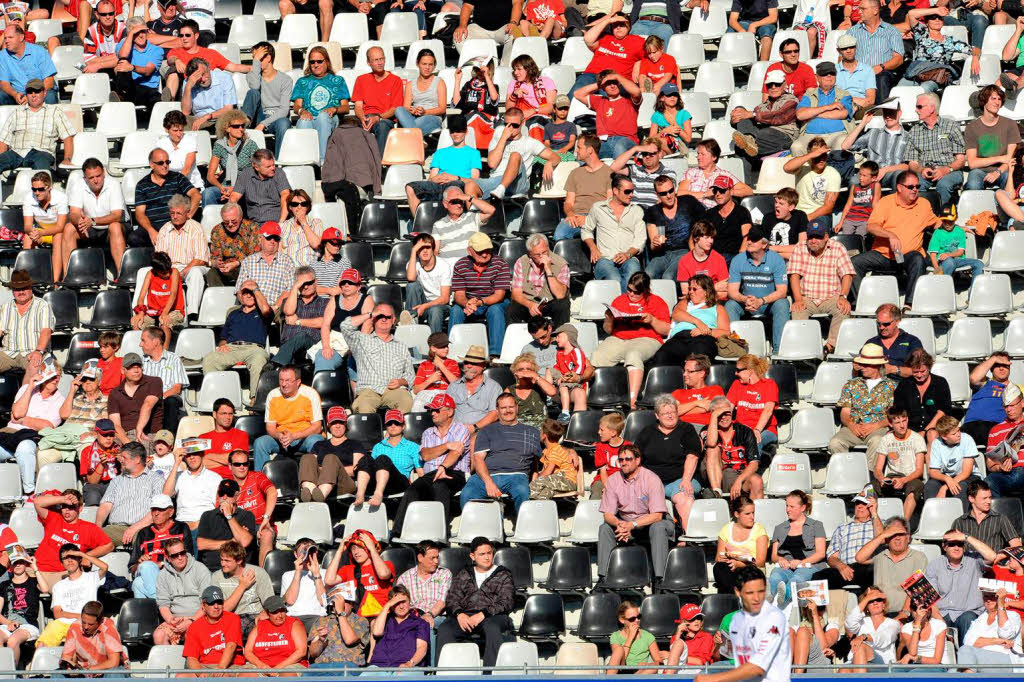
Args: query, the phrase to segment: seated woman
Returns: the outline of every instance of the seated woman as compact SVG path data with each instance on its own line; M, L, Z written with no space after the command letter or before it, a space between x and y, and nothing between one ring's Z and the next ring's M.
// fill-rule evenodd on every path
M970 435L962 432L956 417L946 416L937 421L936 428L938 436L932 443L929 450L928 465L929 480L925 483L924 498L955 496L960 498L966 509L967 503L967 487L971 481L979 478L974 473L976 459L978 455L977 447Z
M687 146L692 142L692 114L686 110L678 88L674 81L670 81L659 88L655 104L655 112L652 114L650 136L662 138L669 154L687 154ZM655 36L647 40L661 40ZM640 62L633 69L638 70Z
M37 363L29 365L25 373L24 380L15 397L11 410L11 417L4 432L0 434L0 462L15 460L21 473L23 493L28 495L34 492L36 476L37 435L40 430L59 426L63 420L59 415L66 398L59 390L60 366Z
M830 665L834 656L832 648L841 636L839 624L827 617L825 606L819 606L809 601L800 610L801 619L798 625L791 626L791 644L793 656L793 665L824 666ZM794 673L802 673L806 670L794 667Z
M260 146L246 136L246 129L251 120L239 109L233 109L218 117L212 155L207 168L206 181L208 185L203 192L203 205L228 203L233 186L236 182L239 172L251 166L251 156Z
M1009 217L1009 230L1014 230L1017 224L1024 224L1024 210L1022 206L1024 202L1024 145L1017 145L1010 163L1004 188L996 190L995 195L997 203L1002 211ZM1024 61L1024 52L1020 58ZM1024 74L1024 68L1018 69Z
M266 618L258 620L250 632L243 650L248 666L260 669L278 669L298 666L309 667L306 659L307 647L307 638L305 629L299 619L288 615L288 607L283 598L277 595L272 595L264 600L263 605ZM299 673L282 673L275 673L280 676L298 676Z
M876 586L870 586L863 593L857 606L848 614L845 625L851 648L849 662L856 664L885 664L894 662L896 655L895 649L900 630L899 622L887 616L888 608L888 601L884 592ZM863 674L868 671L862 668L850 671Z
M944 20L949 14L949 7L926 7L922 9L911 9L906 15L914 45L912 57L898 85L905 86L914 86L919 85L927 92L937 92L961 78L962 62L953 59L955 55L971 55L971 76L977 76L980 72L980 49L974 49L968 43L943 33Z
M446 85L442 78L435 72L436 64L436 57L430 49L422 49L416 55L417 78L406 81L404 91L404 105L396 109L395 116L400 126L404 128L419 128L425 136L440 129L442 121L441 117L445 115L448 99Z
M184 325L185 320L184 296L181 276L178 270L172 266L170 255L159 251L152 254L150 271L145 276L139 298L140 304L135 307L133 316L130 321L132 329L139 330L158 325L164 334L164 349L168 350L173 327Z
M724 307L718 303L714 285L710 277L700 273L690 278L687 284L687 295L676 303L672 312L672 325L667 339L650 361L650 366L681 366L689 355L698 354L712 358L717 355L717 338L730 334L730 319Z
M180 110L171 110L164 116L163 127L166 132L157 139L157 147L167 152L169 160L169 169L185 176L193 186L203 192L204 184L197 163L198 148L195 136L185 136L185 131L188 124L186 116Z
M768 582L770 595L777 595L781 605L789 604L795 584L809 580L826 567L826 537L823 524L809 516L813 506L809 496L801 490L793 490L785 497L787 520L779 523L773 531L771 549L771 560L776 566L770 574Z
M922 347L911 352L904 366L911 368L911 376L902 378L893 394L893 405L905 408L909 418L909 428L925 437L928 445L937 437L935 425L940 418L952 412L951 396L948 382L945 378L932 372L934 358Z
M947 624L941 617L935 617L931 608L923 606L912 600L912 619L903 625L900 631L900 650L904 653L899 659L900 664L924 665L941 663L945 649ZM913 668L906 672L915 672Z
M518 408L518 418L520 422L539 429L546 417L546 399L558 395L558 388L552 383L539 374L539 366L534 355L530 353L523 353L512 362L511 369L517 382L507 390L515 397Z
M338 551L333 556L324 579L325 585L328 589L343 584L360 595L358 615L368 618L376 616L387 601L389 591L395 581L395 571L393 563L382 559L380 545L372 533L359 529L343 540ZM344 554L346 565L340 565Z
M535 139L543 140L543 127L549 122L557 94L556 86L553 80L541 74L540 69L532 57L528 55L521 55L512 60L511 65L513 77L508 86L506 97L506 110L515 107L522 109L527 134Z
M733 594L735 586L735 572L747 566L752 565L764 570L770 540L762 524L754 522L755 509L753 501L744 493L732 500L730 504L733 520L724 526L718 535L713 574L719 594Z
M769 364L768 359L751 354L740 356L736 363L736 378L726 394L727 399L736 407L736 421L753 430L762 455L766 446L778 441L777 421L774 414L779 398L779 390L776 382L766 377Z
M327 419L328 439L315 443L312 453L302 454L299 464L300 502L324 502L331 494L344 495L355 493L360 486L364 495L372 474L366 469L357 471L360 461L368 457L366 448L363 444L347 438L347 414L342 406L333 406L328 410Z
M1006 665L1014 661L1013 650L1021 640L1021 618L1018 612L1007 608L1007 592L999 588L998 592L982 591L984 612L972 623L957 653L957 662L971 667L971 671L976 672L985 664Z
M640 672L639 668L656 668L666 656L660 650L653 634L641 628L639 623L640 613L639 609L633 602L626 600L621 603L616 614L622 628L610 635L610 644L612 653L608 661L608 674L616 674L620 672L614 666L634 666L634 668L620 671L624 673Z

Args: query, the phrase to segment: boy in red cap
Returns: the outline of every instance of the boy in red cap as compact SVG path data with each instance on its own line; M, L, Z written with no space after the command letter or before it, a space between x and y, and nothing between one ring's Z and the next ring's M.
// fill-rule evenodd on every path
M670 641L669 658L667 662L668 666L683 665L703 666L711 662L713 657L714 639L711 634L703 631L704 617L699 605L690 603L682 606L679 612L678 626Z

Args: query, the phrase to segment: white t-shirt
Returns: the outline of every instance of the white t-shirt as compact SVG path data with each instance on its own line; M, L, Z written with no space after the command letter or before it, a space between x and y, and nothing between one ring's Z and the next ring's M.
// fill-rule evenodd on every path
M522 168L530 169L535 156L540 155L546 148L543 143L523 133L519 139L505 143L500 164L490 172L492 177L499 177L504 173L512 153L519 152L522 160ZM495 149L504 128L503 126L495 131L489 150Z
M204 467L198 475L192 475L189 471L180 472L175 482L176 508L176 520L183 522L197 522L204 511L212 510L215 506L217 489L222 479L219 475Z
M201 31L215 31L215 18L214 11L215 5L214 0L180 0L179 4L184 11L187 18L196 21Z
M74 184L68 195L68 206L81 209L87 217L93 218L105 216L116 210L126 211L126 207L120 184L108 173L105 177L104 184L98 196L89 188L87 182L83 180Z
M423 290L426 301L431 301L440 296L442 286L451 286L452 280L452 276L453 264L445 259L439 257L435 259L435 265L433 269L429 271L425 270L418 261L416 265L417 279Z
M60 215L69 215L68 196L61 190L51 189L51 196L49 206L44 211L30 191L23 204L23 216L33 218L38 225L44 227L51 227L56 225Z
M943 620L931 618L930 621L930 635L928 639L920 638L918 644L917 655L923 658L928 658L935 655L936 643L939 637L945 638L947 626ZM913 622L906 622L901 629L901 633L908 638L912 636Z
M98 587L105 581L99 575L99 571L95 570L84 572L80 577L74 580L64 578L58 581L52 588L52 607L59 607L70 613L81 613L84 606L87 602L97 600ZM60 618L61 622L73 623L75 618Z
M486 579L490 577L497 568L497 565L492 565L492 567L485 572L481 572L473 568L472 571L474 577L478 588L482 586Z
M900 629L900 623L892 618L885 618L876 629L871 618L867 617L860 609L855 607L847 617L845 625L847 630L855 636L864 635L870 635L872 639L871 645L876 655L885 663L891 663L895 661L895 651Z
M923 437L917 432L909 431L906 437L901 440L896 437L894 433L890 432L885 435L876 449L877 454L884 457L883 472L886 476L905 476L913 473L916 468L918 453L927 453L927 446ZM894 460L891 456L894 452L896 456Z
M796 184L796 189L799 197L797 208L808 214L822 207L825 201L826 192L839 192L841 185L841 178L838 172L830 166L826 166L824 172L819 174L806 167L802 170Z
M297 617L308 616L326 616L325 604L320 603L317 597L314 579L310 571L303 569L299 581L299 590L295 603L289 606L287 610L289 616ZM295 571L291 570L283 573L281 585L281 592L282 598L292 583ZM324 571L321 567L321 578Z
M55 427L59 426L62 422L59 412L66 398L58 389L50 398L45 398L37 391L31 396L27 413L29 417L47 420ZM22 386L16 394L15 402L21 397L28 386ZM17 424L9 424L10 429L19 430L27 427Z
M153 455L151 459L151 469L160 472L166 480L174 465L174 457L173 453L169 453L163 456Z
M157 147L167 152L170 163L170 171L183 172L188 154L197 153L198 149L195 137L186 133L176 149L167 134L163 135L158 139ZM192 185L201 190L205 187L198 169L198 158L193 164L191 171L187 177Z
M974 620L964 637L963 646L976 646L975 642L980 638L987 638L1006 639L1015 642L1018 649L1019 645L1022 624L1020 615L1015 611L1007 610L1007 621L1001 628L998 624L998 617L993 618L991 623L988 622L989 615L983 612L979 617ZM1009 655L1012 651L998 645L989 645L981 648L992 652Z
M751 614L742 609L735 613L730 623L729 638L732 643L737 667L749 662L766 671L763 676L751 679L772 682L790 681L791 677L792 657L788 624L782 611L775 605L765 602L759 614Z

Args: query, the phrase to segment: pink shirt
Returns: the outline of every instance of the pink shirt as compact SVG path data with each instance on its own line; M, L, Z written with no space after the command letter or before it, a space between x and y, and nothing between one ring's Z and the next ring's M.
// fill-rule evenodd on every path
M620 470L609 476L606 483L599 508L602 513L611 513L623 520L630 521L650 513L667 513L664 486L659 477L647 468L640 467L631 479L626 479Z
M538 108L557 92L556 85L551 78L542 76L540 79L540 88L538 88L532 83L514 81L510 82L507 90L506 97L511 97L513 92L517 89L521 90L522 96L516 99L516 104L520 106L524 104L528 107L534 109Z

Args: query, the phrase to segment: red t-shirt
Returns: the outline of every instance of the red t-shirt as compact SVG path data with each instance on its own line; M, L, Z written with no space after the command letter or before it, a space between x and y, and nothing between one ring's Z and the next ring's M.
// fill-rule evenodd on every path
M275 488L274 484L261 472L250 471L244 483L240 485L240 490L237 502L238 508L247 510L253 514L257 525L261 524L266 511L266 491ZM230 478L230 473L226 476L222 473L223 478Z
M102 481L107 482L117 475L116 457L121 450L115 446L106 451L99 447L98 442L94 441L81 452L80 459L80 476L83 478L102 464L103 470Z
M200 435L199 438L204 439L209 439L211 442L211 448L205 453L211 455L224 455L225 457L235 450L245 450L248 454L249 448L249 437L247 433L236 428L223 432L211 431ZM230 476L229 471L221 474L226 478Z
M992 427L989 433L986 450L987 452L1002 444L1003 442L1015 428L1024 422L1024 419L1019 422L1013 422L1005 421ZM1017 458L1013 468L1024 467L1024 458L1022 455L1024 448L1017 452Z
M638 143L638 132L637 121L638 111L637 107L630 98L623 96L613 100L597 95L590 95L589 100L589 106L596 114L596 132L599 137L610 136L624 136Z
M419 365L414 380L414 385L418 385L435 372L437 368L436 364L430 360L426 360ZM446 369L457 377L461 377L461 370L456 360L449 358L445 358L442 362ZM438 390L445 391L448 387L449 383L442 373L440 379L422 389L425 390Z
M991 569L992 577L997 580L1010 582L1017 585L1018 600L1024 593L1024 576L1019 576L1015 574L1008 568L1004 566L993 566ZM1024 618L1024 609L1008 606L1008 610L1015 611ZM983 613L981 617L986 617Z
M668 307L664 300L655 294L651 294L634 303L629 298L627 294L622 294L613 300L611 307L621 312L629 314L640 314L649 313L656 319L667 322L671 319ZM665 339L650 326L633 318L614 318L613 323L613 335L617 338L625 340L640 338L653 338L662 343Z
M528 21L536 25L541 26L549 19L554 19L564 26L566 25L565 12L565 8L562 0L531 0L525 7L524 13Z
M236 644L236 652L231 665L239 666L244 664L241 624L239 616L234 613L225 611L220 619L215 623L210 623L204 615L190 625L186 632L182 656L186 658L196 658L200 664L215 664L219 662L227 642L232 642Z
M573 347L567 352L557 351L556 355L555 368L564 375L571 372L582 375L586 368L588 363L587 359L581 348ZM587 383L583 382L583 388L587 389Z
M799 100L808 89L817 87L817 81L814 70L807 64L802 62L798 63L797 67L792 73L786 72L783 68L782 61L771 65L767 70L766 74L779 70L783 71L785 78L785 91L793 95ZM763 85L762 92L767 93L767 88Z
M223 55L212 49L204 47L197 47L197 52L193 54L187 52L182 48L175 48L169 51L166 59L174 58L182 62L187 66L194 58L202 58L207 61L211 69L225 69L230 63Z
M753 384L743 384L738 381L734 381L726 396L731 403L736 406L736 421L754 430L765 404L769 402L779 403L778 385L773 380L765 378ZM764 430L773 432L777 434L777 421L773 411L772 415Z
M643 47L645 39L643 36L629 35L620 40L609 34L600 38L591 60L585 70L586 73L599 74L606 69L610 69L627 78L632 79L632 69L635 63L644 57Z
M365 114L380 114L392 108L402 106L404 102L404 81L393 73L388 73L383 80L377 81L373 73L360 75L356 80L351 97L352 102L363 102L363 110Z
M44 537L35 553L38 569L44 572L64 572L63 566L59 559L59 550L62 545L70 543L78 546L82 552L87 553L93 549L109 544L110 540L100 527L94 523L80 519L71 524L67 523L59 512L50 510L43 522Z
M370 561L361 572L360 581L365 593L359 608L359 615L368 618L376 616L382 609L383 605L387 603L388 594L395 580L395 570L391 561L384 561L393 577L385 581L378 578ZM349 564L341 567L340 576L342 583L350 583L351 590L355 591L355 565Z
M123 380L123 358L115 356L108 361L104 361L101 357L98 361L98 366L102 373L100 384L100 389L103 395L108 395L113 389L119 387Z
M613 446L607 443L598 442L595 447L595 468L606 467L606 473L609 476L619 471L618 462L618 455L623 446L631 444L623 438L623 442L618 446Z
M710 385L697 389L678 389L670 394L678 403L682 404L699 400L710 400L716 397L725 395L723 389L717 385ZM688 413L680 416L680 420L693 424L708 425L710 420L710 412L699 412L697 413Z
M253 652L258 659L271 667L276 667L282 663L295 652L296 647L292 637L292 629L298 618L288 616L281 626L275 626L267 619L258 621L256 625L256 638L254 643ZM305 660L300 660L299 665L309 666Z
M724 281L728 281L728 269L724 257L713 249L706 259L698 262L691 251L687 252L679 261L676 278L680 282L688 282L690 278L698 274L704 274L711 278L714 284Z
M69 2L64 4L64 8L66 12L77 19L79 16L79 12L80 2ZM113 0L115 15L120 15L123 10L123 5L122 0ZM92 8L94 20L95 20L95 10L99 0L89 0L89 3Z
M691 640L686 640L687 650L687 657L696 657L700 659L703 664L711 663L715 646L713 636L709 633L701 631ZM670 645L677 639L674 635L670 641ZM685 661L680 662L685 664Z
M679 72L676 60L672 56L663 53L662 57L657 62L653 62L646 56L640 60L639 75L642 76L646 75L655 81L670 73L674 77L668 82L675 82L677 76Z

